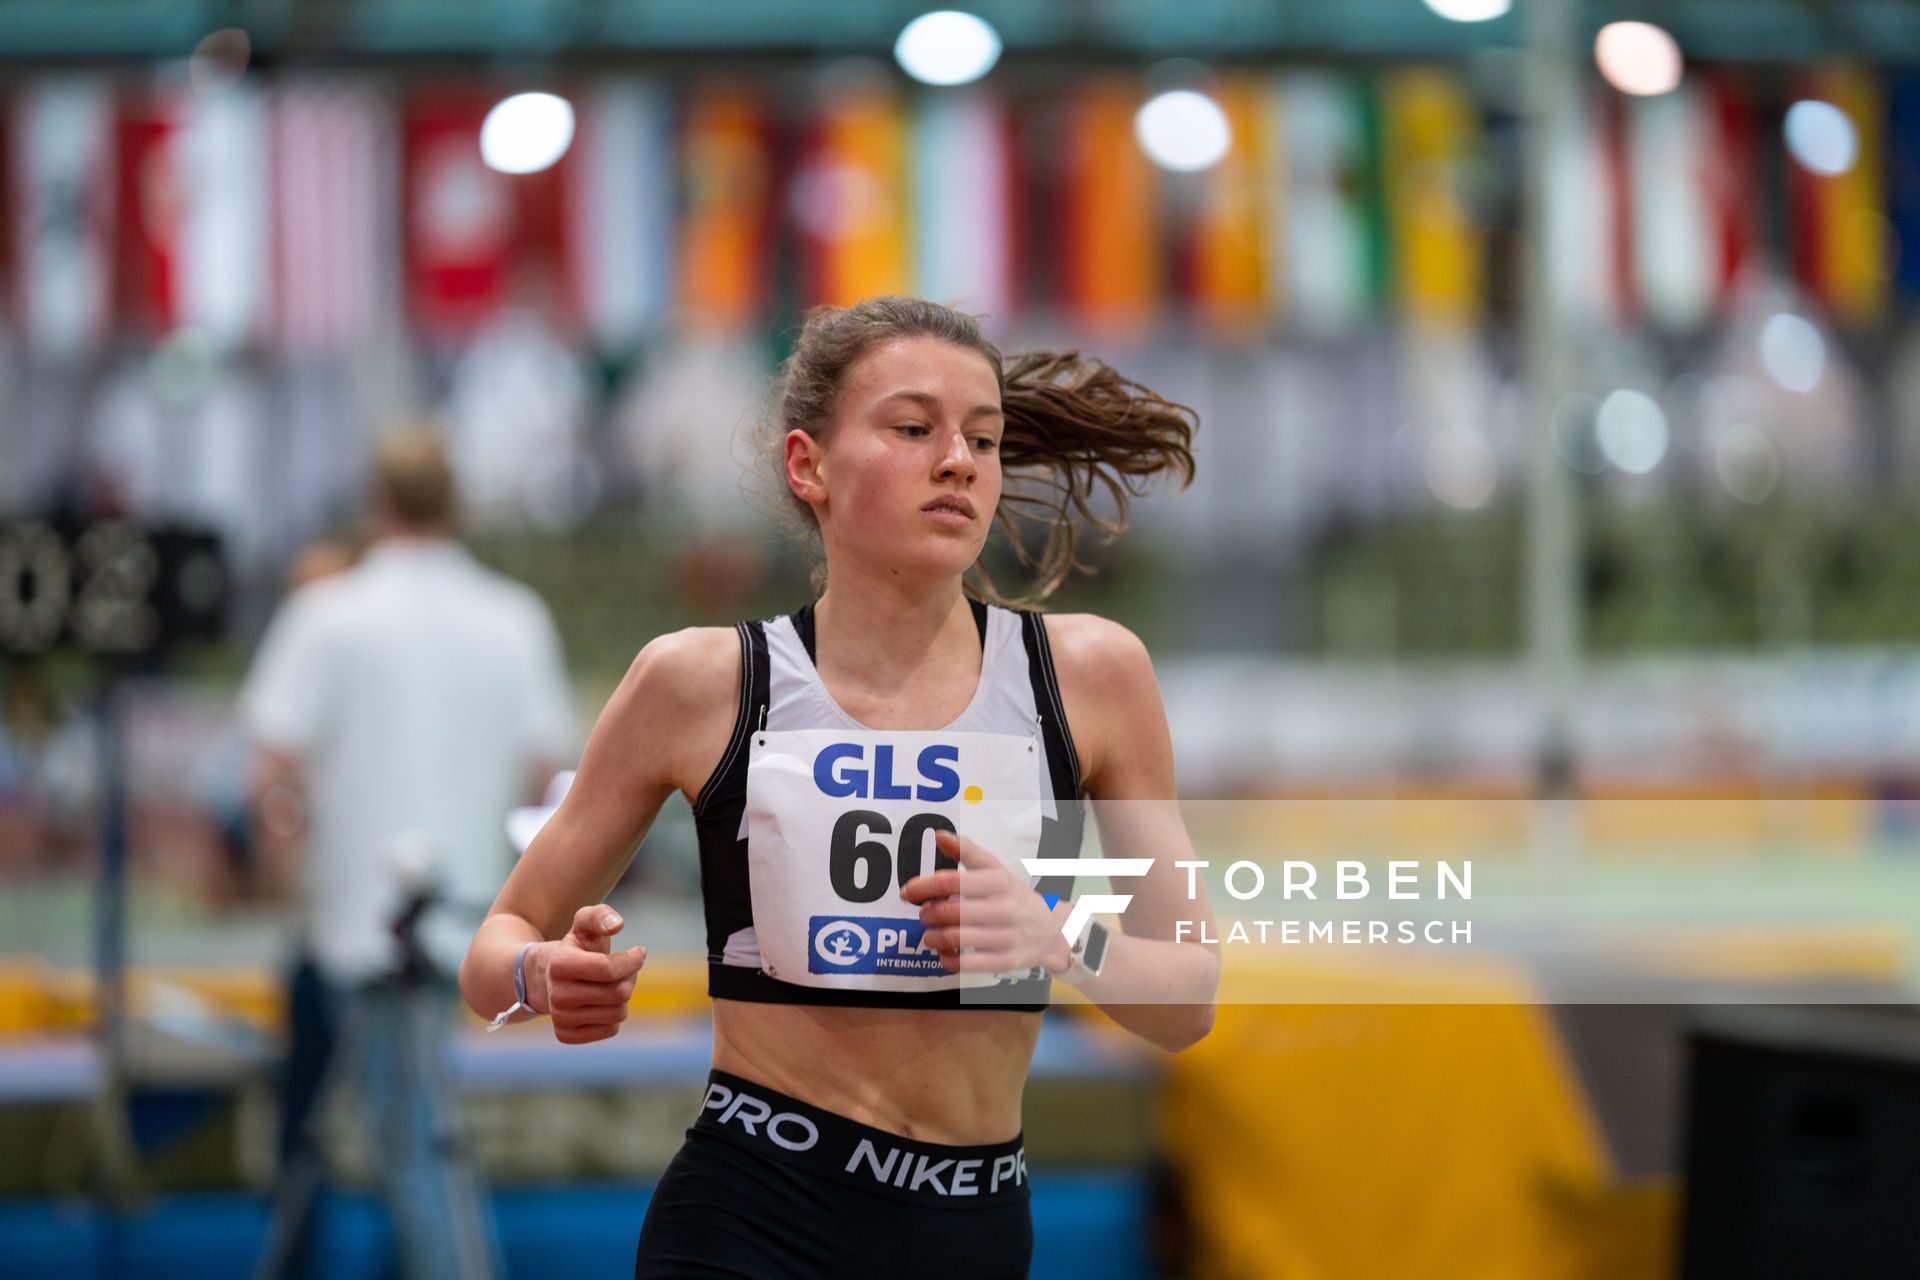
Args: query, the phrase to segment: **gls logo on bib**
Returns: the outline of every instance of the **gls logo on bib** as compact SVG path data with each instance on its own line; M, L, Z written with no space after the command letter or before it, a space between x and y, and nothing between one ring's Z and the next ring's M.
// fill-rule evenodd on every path
M872 772L858 766L864 764L865 749L858 743L839 742L828 745L815 758L813 769L814 780L822 793L833 798L900 800L911 799L936 803L948 801L960 794L960 777L950 765L959 762L959 747L947 744L929 745L918 753L917 763L922 781L917 787L894 783L894 745L882 744L875 746Z
M856 918L813 915L808 924L812 941L807 964L810 973L944 975L937 952L920 946L924 927L917 919L863 916Z

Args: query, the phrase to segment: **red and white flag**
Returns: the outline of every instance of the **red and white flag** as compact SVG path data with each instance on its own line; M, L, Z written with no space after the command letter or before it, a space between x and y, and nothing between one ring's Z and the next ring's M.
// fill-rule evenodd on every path
M502 301L506 287L509 252L517 229L515 203L509 177L486 167L477 144L488 103L471 99L427 98L409 103L404 129L405 237L411 310L418 324L428 332L459 333L478 327Z
M116 127L116 230L115 309L119 323L126 329L149 336L168 333L178 324L180 311L179 256L185 202L175 150L182 109L181 94L149 89L123 99Z
M1725 311L1755 238L1756 178L1754 110L1726 78L1707 71L1669 94L1634 100L1631 106L1632 175L1636 289L1649 318L1669 328L1696 329Z
M29 82L12 98L9 141L14 298L28 345L39 353L56 358L81 358L97 350L111 330L115 196L115 124L112 91L105 79L54 79Z
M349 85L316 81L288 86L276 93L271 118L271 169L273 224L274 331L281 347L296 355L341 354L376 330L398 293L391 285L398 257L392 239L398 181L391 115L383 99L371 91Z
M541 312L550 323L567 323L576 318L570 303L565 254L567 192L574 160L571 152L540 172L508 175L488 168L480 156L479 131L494 100L469 93L416 98L407 107L404 135L407 274L413 317L424 332L445 337L469 336L512 300Z
M171 86L138 93L124 101L117 127L117 305L121 322L139 333L163 334L185 325L197 326L220 345L242 344L264 336L270 285L267 112L264 97L249 88L238 86L201 96Z

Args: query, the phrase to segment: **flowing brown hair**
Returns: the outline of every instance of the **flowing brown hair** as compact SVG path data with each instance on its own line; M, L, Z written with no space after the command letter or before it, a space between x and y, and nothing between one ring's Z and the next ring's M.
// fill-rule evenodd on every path
M846 308L818 307L809 312L794 350L775 380L770 410L763 416L756 447L766 465L777 516L817 548L818 527L809 505L792 493L785 480L784 438L795 427L825 442L846 372L863 356L888 340L926 335L974 352L988 360L999 384L1005 425L999 452L1005 481L996 518L1032 583L1018 599L1000 592L983 564L974 564L976 594L995 603L1037 604L1053 593L1075 569L1086 570L1078 554L1087 526L1109 541L1126 529L1129 498L1143 495L1148 481L1162 473L1176 473L1183 488L1195 475L1190 440L1199 423L1194 412L1123 376L1105 362L1077 351L1031 352L1004 358L973 316L922 299L880 295ZM816 592L825 586L825 557L816 554L812 581ZM1040 529L1039 550L1031 548L1020 524ZM1112 514L1099 510L1102 494Z

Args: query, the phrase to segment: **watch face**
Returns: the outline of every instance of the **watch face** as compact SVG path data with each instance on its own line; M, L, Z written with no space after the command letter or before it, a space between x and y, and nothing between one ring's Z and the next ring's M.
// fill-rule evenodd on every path
M1098 975L1103 966L1105 953L1108 943L1108 932L1105 927L1096 922L1090 925L1081 961L1090 973Z

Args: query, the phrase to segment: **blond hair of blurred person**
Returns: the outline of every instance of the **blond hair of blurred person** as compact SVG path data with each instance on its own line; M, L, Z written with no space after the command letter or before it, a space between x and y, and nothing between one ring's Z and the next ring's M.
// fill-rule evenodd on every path
M296 908L298 945L289 1002L291 1039L281 1137L283 1160L295 1151L343 1022L356 1006L377 1011L355 1024L374 1027L349 1077L366 1096L383 1149L381 1175L408 1276L463 1274L488 1264L459 1256L445 1236L456 1218L489 1234L483 1200L438 1172L423 1111L438 1105L435 1085L402 1046L389 982L403 958L394 923L412 901L430 898L417 934L437 992L452 1005L452 978L475 923L506 877L512 857L504 835L507 811L540 788L574 748L574 725L557 630L546 606L531 590L478 564L455 538L458 497L446 451L433 434L411 429L392 435L377 448L370 493L371 542L358 563L290 593L267 630L242 693L242 714L255 744L254 795L265 848L299 864L279 868Z

